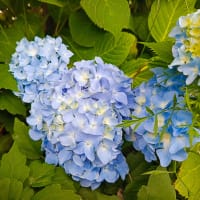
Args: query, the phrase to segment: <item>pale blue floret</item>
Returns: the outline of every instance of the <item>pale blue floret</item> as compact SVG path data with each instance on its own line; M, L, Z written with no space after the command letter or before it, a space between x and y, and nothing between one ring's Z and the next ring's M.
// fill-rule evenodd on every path
M24 102L30 103L33 102L39 92L43 90L49 90L53 88L61 78L62 74L67 70L67 65L69 64L69 60L73 53L67 49L67 47L62 43L62 39L60 37L54 38L50 37L49 35L44 38L35 37L33 41L29 41L25 38L21 39L17 44L16 51L12 56L10 64L10 70L13 74L17 81L19 85L17 94L22 98Z

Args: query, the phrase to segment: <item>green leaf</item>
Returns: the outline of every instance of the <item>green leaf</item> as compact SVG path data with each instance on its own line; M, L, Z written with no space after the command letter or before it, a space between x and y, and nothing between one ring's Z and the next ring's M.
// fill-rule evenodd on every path
M119 198L117 196L113 195L106 195L101 193L97 191L91 191L90 189L86 188L80 188L80 190L78 192L81 196L83 200L119 200Z
M25 187L23 191L22 192L21 199L19 200L31 200L31 198L32 198L34 194L34 190L33 189L29 187Z
M132 46L136 43L136 39L134 35L130 34L131 33L122 32L121 35L117 41L115 41L115 39L113 35L108 33L104 35L104 37L96 43L95 47L96 55L102 57L105 62L110 63L117 65L119 65L123 63L127 57L129 53Z
M94 24L82 10L78 10L77 12L73 12L70 17L69 20L70 32L74 41L80 45L87 47L91 47L95 45L95 42L101 38L104 32L104 31L100 29L96 26ZM81 32L80 30L81 27Z
M141 188L138 194L138 200L162 200L176 200L176 195L174 187L171 184L171 180L168 173L155 173L151 175L149 179L148 184L147 186ZM156 168L160 171L161 170L166 171L166 169L160 167Z
M149 60L147 59L141 58L137 58L139 59L134 59L124 62L121 66L120 64L120 69L128 76L132 78L136 76L142 71L147 68L147 66L149 62Z
M26 108L20 99L13 94L12 92L7 90L8 91L2 91L0 94L0 110L6 110L10 113L15 115L16 114L22 115L25 116L26 114Z
M9 89L15 91L19 90L17 88L17 84L15 80L9 71L8 66L9 65L4 64L0 64L0 89L2 88L7 89Z
M30 137L28 133L29 128L22 122L18 119L16 117L14 124L14 131L13 138L20 151L28 157L26 158L33 159L38 159L42 157L41 148L41 142L39 141L33 141Z
M55 170L54 176L52 178L52 183L57 184L59 184L63 187L61 188L73 190L74 188L74 183L72 179L65 173L64 169L60 167L56 167Z
M64 7L65 6L65 2L61 0L37 0L41 2L46 3L60 7Z
M29 169L26 165L26 157L19 151L18 147L14 144L8 153L4 154L2 158L0 169L0 178L6 177L10 178L14 178L22 182L28 177L29 173Z
M148 163L144 160L144 156L139 152L132 152L128 154L127 158L127 162L129 166L130 172L128 178L129 183L127 185L124 192L124 199L126 200L130 200L137 199L137 194L141 187L143 185L147 184L148 180L148 176L144 176L143 173L150 170L155 169L155 168L152 164Z
M0 54L0 61L2 61L6 63L9 63L11 58L11 56L15 49L16 43L16 41L20 40L24 35L22 28L23 26L21 22L22 21L16 21L10 28L4 29L1 25L0 28L0 47L1 45Z
M15 179L6 178L2 178L1 180L0 178L0 199L5 200L21 200L21 195L23 187L23 186L22 182L19 181Z
M119 0L115 1L111 0L81 0L81 5L91 20L97 25L105 30L110 32L114 35L117 36L122 29L127 27L129 22L130 12L129 6L127 0Z
M183 196L190 199L190 198L193 199L200 190L200 186L199 182L200 176L200 156L198 152L194 152L197 150L193 150L195 151L188 154L188 158L182 164L178 173L176 182L175 183L175 187L178 192ZM198 148L198 145L197 146Z
M167 40L169 41L156 42L158 43L150 42L145 42L141 43L143 44L152 50L155 54L159 56L159 58L167 63L171 63L171 62L173 59L172 53L172 49L173 41L171 40Z
M138 15L131 15L129 23L129 27L128 27L137 37L138 38L142 41L144 41L148 40L149 35L148 22L148 16L146 14L142 15L144 13L142 13Z
M148 81L153 75L153 74L149 69L149 60L147 59L141 58L137 58L139 59L133 59L124 63L120 66L120 69L125 72L125 74L131 78L133 78L133 87L135 87L139 85L143 82Z
M176 24L177 21L180 16L183 16L189 13L193 10L196 0L155 0L153 4L152 5L148 20L149 29L154 39L159 42L163 41L167 39L169 33Z
M37 160L31 163L29 167L30 167L29 183L31 186L32 187L43 187L48 185L52 183L52 179L55 173L55 167L54 165L50 165L45 163L41 163L41 161Z
M147 186L142 186L137 195L138 199L137 197L137 200L149 200L148 193L149 193L148 188Z
M32 199L33 200L62 200L68 198L66 199L75 200L80 200L80 196L76 194L75 193L74 191L70 190L62 190L60 185L56 184L55 184L48 186L43 189L37 193L36 194Z
M70 50L72 50L74 54L71 59L71 63L73 64L73 62L83 60L83 59L88 60L93 59L95 57L95 53L94 48L85 47L81 46L74 42L70 36L66 34L62 36L64 41L65 41L65 42L70 48Z

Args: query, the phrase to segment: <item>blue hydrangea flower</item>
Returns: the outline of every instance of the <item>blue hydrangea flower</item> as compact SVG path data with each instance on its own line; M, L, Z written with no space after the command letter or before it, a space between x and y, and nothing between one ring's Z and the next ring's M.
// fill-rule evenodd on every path
M31 128L30 135L33 140L42 140L42 148L46 153L46 162L51 164L60 165L65 169L66 173L71 175L74 180L79 181L82 186L96 188L104 181L111 183L115 182L120 176L123 180L128 172L128 167L124 157L121 152L122 138L122 128L116 126L124 119L128 119L131 113L133 106L133 93L131 87L132 80L127 77L116 67L111 64L105 64L99 57L94 60L76 62L72 68L63 72L57 84L54 84L54 89L46 89L41 91L34 100L31 105L30 116L26 119Z
M192 115L190 111L188 111L184 101L184 94L182 88L185 84L185 76L179 73L174 69L156 68L152 70L155 74L153 78L147 82L134 89L135 98L134 99L134 110L132 114L135 118L133 119L140 119L131 126L133 131L126 135L127 140L133 141L133 146L144 154L146 161L150 162L159 159L161 166L165 167L169 165L172 160L181 161L186 160L187 154L184 148L190 147L189 127L192 123ZM200 141L200 138L196 137L193 143Z
M200 31L200 10L197 10L197 11L193 13L186 16L181 16L178 21L176 25L172 30L169 36L175 38L175 43L172 49L172 51L174 59L170 65L169 64L169 68L171 68L175 67L181 72L185 75L187 76L186 81L186 85L189 85L195 81L193 80L198 80L198 85L200 85L200 81L199 77L200 73L200 44L199 46L200 41L199 37Z
M17 95L21 97L23 101L29 103L33 102L37 95L40 91L52 89L59 81L62 78L63 72L67 70L67 65L69 64L69 60L73 53L62 43L62 39L60 37L54 38L50 37L49 35L44 38L35 37L33 41L29 41L25 38L21 39L17 44L16 51L12 56L10 64L10 70L13 74L18 83L19 92L16 92Z

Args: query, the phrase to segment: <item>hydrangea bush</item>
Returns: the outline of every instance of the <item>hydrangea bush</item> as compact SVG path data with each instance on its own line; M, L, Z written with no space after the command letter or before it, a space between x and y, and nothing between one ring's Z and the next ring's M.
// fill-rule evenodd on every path
M199 199L200 159L199 155L200 129L200 89L199 68L200 0L143 0L109 0L105 1L95 0L69 0L63 1L51 0L29 1L0 1L0 111L0 199L33 200L53 199L60 200L66 199L75 200L85 199L90 200L146 200L174 200Z

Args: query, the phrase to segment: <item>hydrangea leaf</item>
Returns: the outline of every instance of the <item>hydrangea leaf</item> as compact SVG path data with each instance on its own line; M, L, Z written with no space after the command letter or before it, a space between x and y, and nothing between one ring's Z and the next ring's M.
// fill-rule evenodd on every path
M115 40L114 36L112 34L106 33L103 38L96 43L95 47L96 55L102 57L105 62L111 63L117 65L118 65L122 64L127 57L129 53L132 46L134 46L135 43L136 45L136 37L130 33L122 32L121 35L118 40Z
M55 169L55 173L53 177L52 178L52 182L55 184L60 184L63 188L68 189L69 189L73 190L74 188L74 183L72 179L65 173L64 169L60 167L56 167Z
M26 158L19 150L15 142L9 152L3 155L0 168L0 178L6 177L10 178L14 178L22 182L29 176L29 169L26 164Z
M129 26L128 28L138 37L136 38L140 38L142 41L146 41L148 38L149 33L148 24L148 16L145 14L141 14L141 13L138 15L131 15L129 22Z
M199 147L199 145L196 146L197 149L193 152L192 151L188 154L188 158L182 164L180 168L180 170L177 177L178 177L175 183L175 187L178 192L183 196L190 199L195 199L195 196L199 193L200 189L199 181L200 177L200 157L199 153L195 152Z
M19 181L15 179L7 178L4 178L0 179L0 199L5 200L21 200L21 194L23 189L23 185L22 182Z
M176 22L180 16L183 16L190 12L194 9L194 7L196 0L184 0L186 1L178 0L173 0L167 1L169 0L165 0L159 1L161 0L156 0L152 5L150 13L148 19L149 30L151 31L151 34L156 41L158 42L166 40L168 37L168 35L172 28L175 26Z
M166 171L166 173L155 173L150 176L147 186L141 188L138 194L138 200L142 200L146 199L151 200L161 200L159 199L166 200L176 200L176 195L174 187L171 184L171 180L167 171L165 168L158 167L157 169L160 171L161 170ZM160 184L161 183L163 184Z
M172 50L173 41L171 40L167 40L169 41L156 42L158 43L150 42L144 42L143 44L152 50L155 54L159 56L159 58L169 64L173 59L172 52L171 48Z
M91 20L101 28L105 30L110 32L116 36L122 29L127 27L129 22L130 12L128 1L124 0L112 1L114 0L81 0L81 5Z
M101 38L104 32L104 31L100 29L96 26L94 24L82 10L79 10L79 11L72 13L69 19L69 22L70 30L73 40L80 45L87 47L91 47L94 46L96 41ZM81 26L81 30L80 32L80 28Z
M4 64L0 64L0 88L9 89L15 91L19 90L17 88L17 84L15 80L11 74L8 70L8 65Z
M12 92L7 90L8 91L4 91L0 93L0 110L6 110L10 113L14 115L17 114L25 116L26 114L26 108L19 98L15 96Z
M55 173L55 166L46 164L47 163L42 163L38 160L31 162L30 166L30 171L29 182L32 187L43 187L52 183L52 179Z
M148 181L148 176L144 176L143 173L154 168L150 163L148 163L144 160L144 156L139 152L135 153L129 153L127 157L127 162L129 166L130 171L129 175L130 181L127 185L124 192L124 198L127 200L137 199L137 194L140 189L142 185L146 185Z
M28 157L26 158L33 159L39 159L41 156L41 149L40 144L41 142L31 140L28 133L29 128L22 122L18 119L16 117L14 124L14 131L13 138L16 144L22 153L23 153Z
M81 196L83 199L84 200L119 200L119 198L117 196L113 195L106 195L101 193L97 191L92 191L86 188L80 188L80 190L78 192Z
M58 184L54 184L49 186L48 186L43 189L37 193L35 195L32 199L33 200L61 200L66 199L66 197L71 200L80 200L80 196L76 194L73 190L64 190L60 188L62 187Z
M34 193L34 190L33 189L29 187L25 187L22 192L21 199L24 200L29 200L33 197Z

